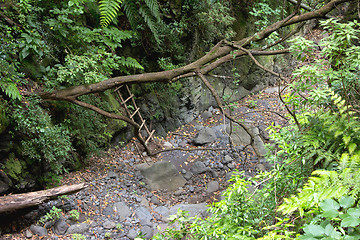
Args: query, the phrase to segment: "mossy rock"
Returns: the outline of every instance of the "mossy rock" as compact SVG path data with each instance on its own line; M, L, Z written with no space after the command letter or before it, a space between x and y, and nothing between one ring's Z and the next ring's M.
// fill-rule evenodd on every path
M16 181L21 181L26 174L25 169L26 171L26 163L21 161L18 159L14 157L14 154L10 154L9 157L5 163L3 167L4 171L5 171L6 175L10 177Z

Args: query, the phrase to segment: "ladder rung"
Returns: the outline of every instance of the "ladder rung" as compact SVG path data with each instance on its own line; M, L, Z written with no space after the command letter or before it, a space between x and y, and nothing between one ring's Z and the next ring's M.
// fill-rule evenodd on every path
M130 100L131 100L131 98L135 95L131 94L127 99L122 102L122 103L124 106L126 102Z
M146 145L152 137L153 133L154 135L155 130L153 130L150 134L149 136L145 142Z
M143 120L143 121L139 128L139 132L141 130L145 123L145 120Z
M122 85L118 87L114 90L115 92L122 88L124 85Z
M131 114L130 118L133 118L140 109L141 108L137 108L133 113L134 114Z

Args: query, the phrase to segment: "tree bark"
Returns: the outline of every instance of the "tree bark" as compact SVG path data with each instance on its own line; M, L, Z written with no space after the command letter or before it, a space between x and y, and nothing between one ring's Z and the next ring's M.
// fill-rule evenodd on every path
M58 187L40 191L26 193L20 194L9 195L0 197L0 213L8 212L20 209L34 206L39 205L49 200L61 195L70 194L77 192L87 187L87 183L79 183L81 184L70 185L66 185Z

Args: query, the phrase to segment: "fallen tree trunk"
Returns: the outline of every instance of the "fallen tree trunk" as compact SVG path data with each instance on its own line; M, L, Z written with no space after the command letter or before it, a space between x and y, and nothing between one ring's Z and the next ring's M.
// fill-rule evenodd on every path
M0 197L0 213L2 213L20 209L34 206L39 205L49 200L61 195L70 194L77 192L87 187L87 183L79 183L81 184L70 185L66 185L54 188L39 191L20 194L16 194Z

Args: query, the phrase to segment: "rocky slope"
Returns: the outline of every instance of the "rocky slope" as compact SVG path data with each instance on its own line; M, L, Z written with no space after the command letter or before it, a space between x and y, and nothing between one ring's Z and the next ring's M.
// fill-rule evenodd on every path
M168 133L165 138L155 139L163 148L180 147L192 149L193 151L177 151L164 152L156 158L151 158L140 152L133 141L123 147L111 149L102 156L91 158L88 167L80 171L64 175L63 184L79 183L85 181L89 183L89 187L81 192L54 200L19 215L1 215L1 239L82 239L134 239L140 232L144 238L149 239L157 232L168 228L169 216L175 214L180 209L189 211L191 216L199 215L205 218L208 204L221 198L221 192L228 186L230 177L236 170L241 171L244 177L249 177L260 171L265 171L272 167L263 158L255 155L252 147L246 147L249 142L249 136L239 127L231 126L218 109L211 107L194 120L188 124L180 127L176 131ZM269 138L266 128L273 122L277 124L286 124L286 120L271 111L276 111L283 115L285 114L277 97L277 88L270 88L256 95L249 96L231 106L232 114L245 120L257 136L255 140L257 149L265 155L264 143L268 142ZM54 206L62 211L58 220L45 219L44 215L50 212ZM199 146L214 149L212 150L197 150ZM79 213L79 218L74 220L75 213ZM235 144L232 148L228 137Z

